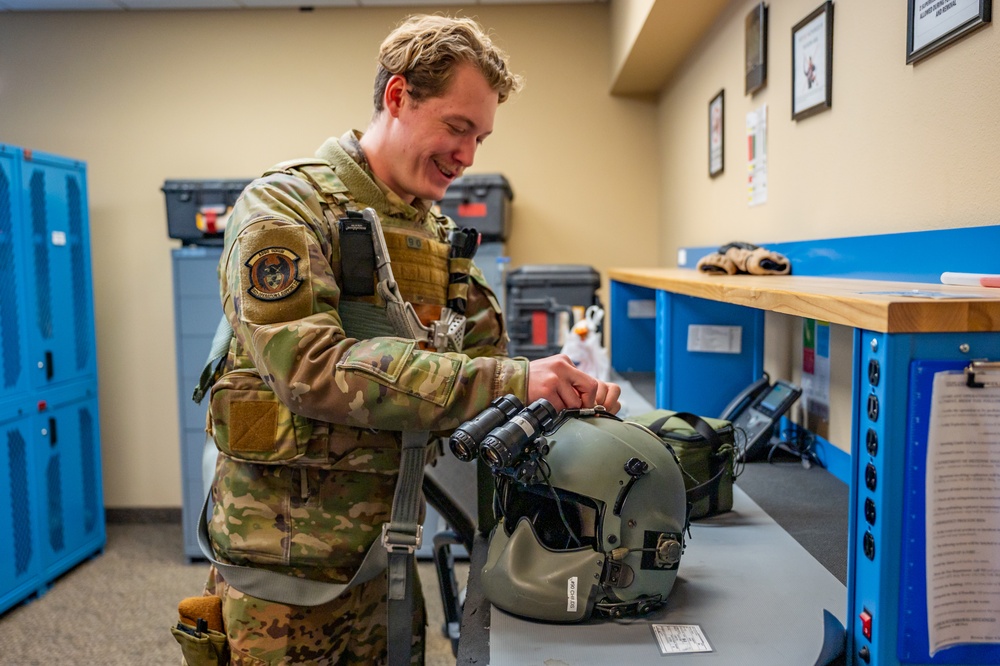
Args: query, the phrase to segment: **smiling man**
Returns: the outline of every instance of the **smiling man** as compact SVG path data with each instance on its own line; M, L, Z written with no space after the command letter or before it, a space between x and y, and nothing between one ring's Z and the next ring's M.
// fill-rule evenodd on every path
M379 176L388 188L404 197L434 201L442 199L449 184L473 163L477 148L492 133L494 119L501 95L474 64L461 62L454 66L447 81L449 94L438 97L427 97L401 74L392 75L381 89L375 120L360 142L373 172Z
M327 140L314 157L279 164L248 186L236 204L227 229L219 271L222 306L234 333L228 353L212 381L209 427L220 453L212 491L214 506L207 529L215 555L223 565L212 568L206 594L220 597L232 664L381 664L401 646L406 662L423 663L424 611L417 583L415 611L405 617L403 639L387 648L387 578L383 572L323 603L287 598L287 576L340 585L351 580L391 515L404 442L413 442L415 433L445 433L481 412L497 397L512 393L526 403L545 397L558 409L601 406L616 413L620 388L583 374L563 355L535 361L507 357L507 333L496 298L473 263L453 257L449 237L453 222L432 212L431 206L473 162L478 146L492 133L497 108L521 83L508 69L506 57L474 21L436 16L415 16L402 23L382 44L375 84L375 111L368 129ZM425 327L440 319L456 298L466 305L457 348L433 349L402 334L387 312L389 296L402 298ZM377 233L365 233L358 212L370 207L378 213L397 288L395 295L377 290L372 249ZM281 602L240 589L230 563L278 575Z

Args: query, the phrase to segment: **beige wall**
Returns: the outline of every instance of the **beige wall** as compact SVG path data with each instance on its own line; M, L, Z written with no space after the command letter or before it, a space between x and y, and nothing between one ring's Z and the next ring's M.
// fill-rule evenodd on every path
M473 14L494 31L529 85L498 114L496 135L481 149L475 171L505 173L514 187L514 236L507 247L514 263L584 262L603 270L618 265L674 265L677 248L718 244L737 239L766 242L993 224L999 212L1000 135L995 120L1000 94L1000 44L992 24L916 66L904 65L906 7L897 3L838 2L835 15L833 109L797 123L790 120L790 28L819 4L818 0L771 0L768 86L752 98L743 94L743 18L755 1L733 0L652 103L608 96L612 64L623 59L623 45L610 46L609 4L477 6ZM406 13L400 9L347 10L5 14L0 26L0 141L82 159L88 163L97 322L106 506L177 506L180 488L170 251L161 186L166 178L248 178L278 160L309 154L325 136L367 124L374 54L381 37ZM745 115L765 102L768 106L769 202L756 208L746 205ZM847 330L833 332L833 442L849 446L849 375L850 337ZM797 374L797 318L768 316L767 367L777 375ZM714 180L707 176L707 103L719 89L726 89L726 171ZM636 30L626 9L614 21Z
M915 66L905 65L906 5L900 2L839 2L835 4L832 109L798 122L791 121L791 28L820 4L819 0L773 0L769 2L768 85L753 97L743 94L744 18L756 1L734 0L664 88L659 101L661 172L661 264L674 266L678 247L718 245L735 239L760 243L995 224L1000 216L1000 132L996 122L1000 99L1000 39L992 23ZM768 202L755 208L747 205L746 113L764 104L768 106ZM850 331L833 330L831 441L846 449L850 443ZM714 180L707 176L707 103L721 89L725 90L725 172ZM768 335L787 335L771 328L801 325L796 318L768 318ZM779 349L768 349L768 368L788 366ZM802 337L795 327L790 340ZM789 367L801 366L794 356Z
M108 507L179 506L181 493L170 252L178 243L167 238L162 184L165 179L250 178L277 160L309 155L327 136L368 124L374 59L380 40L407 11L395 9L296 10L5 14L0 22L0 142L73 157L87 162L92 232L105 503ZM495 135L481 149L474 172L504 172L514 188L514 235L507 248L514 263L584 263L603 270L615 265L657 263L657 186L656 105L609 97L608 4L476 7L474 13L512 55L512 65L528 79L525 91L498 111Z
M791 121L790 28L820 4L819 0L775 0L769 3L768 83L753 97L743 94L744 17L756 3L751 0L735 0L661 93L659 113L662 162L662 261L673 263L677 247L718 244L740 238L763 242L994 224L1000 211L1000 135L996 121L1000 100L1000 41L992 24L915 66L905 64L906 3L844 1L835 4L832 109L799 122ZM745 114L763 104L768 106L769 201L760 207L747 207ZM725 89L725 172L714 180L707 176L707 103L721 89Z
M631 52L655 3L655 0L614 0L610 2L611 12L610 20L611 42L611 70L613 75L623 67Z
M613 94L654 99L671 74L718 17L729 0L700 0L693 2L686 0L610 0L611 10L610 29L611 33L612 77L609 87Z

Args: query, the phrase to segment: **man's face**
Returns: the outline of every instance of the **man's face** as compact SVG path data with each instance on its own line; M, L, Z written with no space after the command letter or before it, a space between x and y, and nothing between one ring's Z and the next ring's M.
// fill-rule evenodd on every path
M478 145L491 133L498 104L498 93L490 87L481 73L473 65L461 64L454 70L447 92L442 96L415 102L406 89L405 80L400 77L398 103L389 107L392 117L387 159L384 163L387 174L381 176L392 190L408 201L417 198L428 200L442 200L448 185L472 165Z

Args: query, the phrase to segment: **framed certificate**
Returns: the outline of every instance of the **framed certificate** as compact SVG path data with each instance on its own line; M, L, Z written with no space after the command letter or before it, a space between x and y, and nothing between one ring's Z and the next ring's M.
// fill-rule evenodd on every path
M723 172L724 168L724 90L720 90L714 98L709 102L709 176L714 177Z
M991 21L991 0L907 0L908 14L906 63L910 64L930 55Z
M832 104L832 56L833 34L833 3L828 0L792 28L792 119L799 120L830 108Z
M745 17L745 79L746 83L745 94L755 93L766 85L767 63L767 7L762 1Z

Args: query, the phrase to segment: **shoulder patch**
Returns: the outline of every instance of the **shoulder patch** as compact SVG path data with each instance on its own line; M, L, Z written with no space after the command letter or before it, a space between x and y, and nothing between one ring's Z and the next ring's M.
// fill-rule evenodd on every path
M245 232L239 236L240 285L239 310L241 319L254 323L272 323L293 320L308 316L312 311L312 295L309 256L305 228L300 226L280 226Z
M279 300L292 295L300 285L302 281L298 273L298 263L301 258L289 248L281 247L270 247L258 251L244 263L249 269L250 286L247 292L259 300L272 301Z

